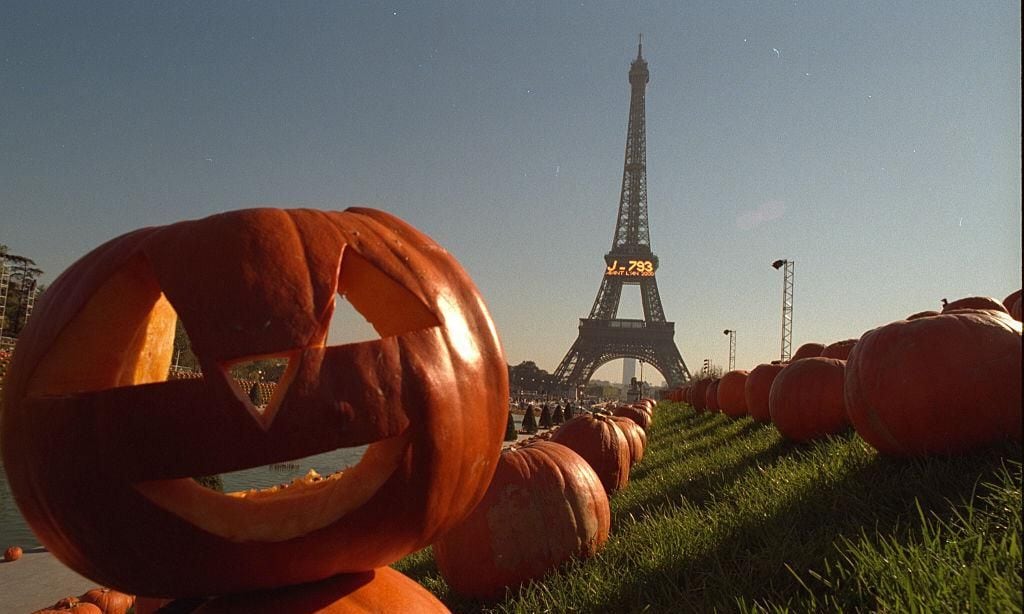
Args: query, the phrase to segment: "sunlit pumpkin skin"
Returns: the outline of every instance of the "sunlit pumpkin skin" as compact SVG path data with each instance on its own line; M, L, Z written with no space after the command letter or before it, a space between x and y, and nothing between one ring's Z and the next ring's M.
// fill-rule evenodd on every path
M744 385L744 395L749 414L754 421L766 423L771 421L769 402L769 398L772 385L776 376L785 368L786 364L771 363L758 365L749 374Z
M657 400L650 398L647 397L639 399L638 403L644 405L653 418L653 416L657 405Z
M137 596L134 605L134 614L155 614L163 607L173 602L173 599L163 598L153 598Z
M809 342L800 346L792 356L790 362L801 360L805 358L820 356L825 347L823 343Z
M612 411L613 415L625 417L631 419L641 428L645 431L649 429L652 423L652 417L650 413L640 407L634 406L617 406Z
M712 411L719 411L720 409L718 401L718 390L720 379L716 378L709 384L705 392L705 405L707 410Z
M630 453L630 467L634 466L642 460L647 442L647 438L646 431L641 427L632 419L624 416L613 415L609 418L615 422L622 432L626 439Z
M567 446L589 463L596 473L609 496L628 485L630 458L628 443L620 428L607 416L582 414L565 423L554 432L550 441Z
M966 309L981 310L991 310L1005 313L1009 312L1003 304L1003 303L994 298L985 296L971 296L948 302L942 308L941 313L947 313L956 310Z
M707 410L707 402L706 398L707 390L711 383L711 379L703 379L696 382L691 390L691 399L690 403L698 412Z
M802 360L791 362L774 379L769 397L771 422L786 439L797 442L805 442L841 432L848 426L843 395L845 361L819 357L812 357Z
M94 604L80 601L77 597L68 597L60 600L53 606L36 611L32 614L104 614L102 610Z
M905 318L907 320L912 320L939 315L939 311L929 310L925 310L910 315Z
M115 590L104 588L96 588L88 591L80 596L81 601L96 605L104 614L123 614L127 613L134 603L135 597Z
M255 208L133 232L106 243L76 262L49 287L21 335L5 382L0 437L10 487L22 513L42 543L67 566L103 585L140 595L184 597L275 587L384 566L426 545L471 511L486 489L499 454L508 404L507 368L493 323L474 284L450 255L430 239L394 216L367 208L333 212ZM305 480L275 492L236 497L203 489L188 477L228 472L371 443L360 464L326 480ZM269 409L260 414L227 374L227 367L239 360L284 355L291 361ZM374 326L382 339L333 347L324 342L339 292ZM181 318L206 377L167 381L176 316Z
M23 549L18 546L10 546L5 550L3 558L4 562L13 562L19 560L23 555Z
M749 373L745 370L734 370L727 373L719 380L717 390L717 398L719 409L728 416L735 418L745 416L748 412L745 394L745 385Z
M847 340L838 341L825 346L820 355L822 358L832 358L840 360L847 360L850 352L858 339L845 339Z
M370 571L337 576L317 582L271 590L257 591L216 598L206 602L194 610L192 614L280 614L295 613L358 614L403 613L445 614L450 611L436 597L416 582L393 569L386 567Z
M1022 320L1021 306L1022 290L1019 289L1003 299L1002 303L1007 312L1015 319L1018 321Z
M1020 439L1022 422L1021 401L1021 324L1004 313L992 311L959 311L911 321L897 321L865 333L857 343L847 363L845 394L847 410L853 426L862 438L882 453L903 456L960 453L1005 438Z
M519 446L504 452L487 493L472 514L434 543L433 550L438 569L455 593L468 597L487 600L503 597L507 589L515 590L524 583L541 577L572 557L586 558L595 554L607 541L610 528L610 509L607 495L597 475L588 463L574 451L558 443L539 441L525 446Z

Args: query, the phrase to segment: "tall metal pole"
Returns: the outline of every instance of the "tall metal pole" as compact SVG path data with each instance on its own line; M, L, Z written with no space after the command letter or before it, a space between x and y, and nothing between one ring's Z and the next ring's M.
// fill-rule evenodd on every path
M793 290L794 286L793 279L793 273L794 261L785 259L780 259L771 264L776 269L783 269L784 275L782 309L782 324L781 361L788 361L791 356L792 334Z
M731 371L735 369L736 341L736 330L731 329L727 329L722 332L729 337L728 371Z

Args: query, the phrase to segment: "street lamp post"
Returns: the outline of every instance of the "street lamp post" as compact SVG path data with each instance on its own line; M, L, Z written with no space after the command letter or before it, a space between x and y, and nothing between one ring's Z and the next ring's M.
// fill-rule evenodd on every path
M791 356L792 326L793 298L793 269L794 261L785 259L780 259L773 262L772 265L776 270L783 269L784 275L782 310L782 324L781 361L788 361Z
M731 371L735 369L736 341L736 330L732 329L727 329L722 332L729 337L728 371Z

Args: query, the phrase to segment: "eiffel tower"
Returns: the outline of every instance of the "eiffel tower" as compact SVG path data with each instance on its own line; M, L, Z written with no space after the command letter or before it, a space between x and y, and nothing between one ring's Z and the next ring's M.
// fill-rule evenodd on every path
M611 249L605 256L605 266L601 284L589 316L579 320L579 335L553 374L563 386L572 387L586 383L598 368L609 361L621 358L634 358L652 365L663 375L670 387L678 386L690 379L690 374L674 342L674 323L666 321L655 277L658 261L651 248L647 207L645 103L645 89L649 79L648 63L643 59L641 37L636 58L631 64L629 74L631 92L624 167L616 226ZM640 286L644 319L617 319L622 287L627 284Z

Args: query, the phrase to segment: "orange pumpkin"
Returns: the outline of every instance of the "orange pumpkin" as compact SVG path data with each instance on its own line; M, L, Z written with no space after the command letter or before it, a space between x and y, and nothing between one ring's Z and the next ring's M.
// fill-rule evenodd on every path
M551 437L550 441L567 446L581 456L595 471L609 496L628 485L630 461L630 453L627 440L619 427L607 416L596 414L581 414L559 427Z
M761 422L771 422L769 400L771 388L776 376L785 368L786 364L774 362L769 364L760 364L749 373L744 386L744 395L749 414L754 421Z
M934 316L939 314L939 311L929 310L925 310L910 315L905 318L907 320L911 320Z
M86 592L80 597L81 601L94 604L105 614L124 614L128 612L134 604L135 600L134 596L107 588L95 588Z
M820 355L822 358L832 358L840 360L847 360L850 352L858 339L847 339L841 341L835 342L824 347Z
M749 373L745 370L734 370L725 374L718 382L717 395L718 405L722 412L731 417L737 418L747 415L748 411L745 396L745 386Z
M788 364L775 378L771 388L769 399L771 421L785 438L797 442L804 442L841 432L848 424L844 407L843 392L845 361L818 357L812 357Z
M1022 290L1019 289L1003 299L1002 303L1007 312L1016 320L1021 321L1022 319L1021 306Z
M910 321L897 321L865 333L854 348L847 363L845 401L851 422L859 435L883 454L907 456L960 453L1007 437L1020 440L1021 435L1021 323L1001 312L967 310Z
M806 358L820 356L825 347L824 344L813 342L809 342L800 346L792 356L790 362L792 362Z
M710 411L718 411L720 408L718 402L718 389L720 381L720 378L714 378L708 386L705 393L705 402L706 408Z
M440 614L450 612L436 597L416 582L391 568L384 567L370 571L341 575L317 582L273 590L257 591L222 597L208 601L192 612L196 614L271 614L299 612L330 614L370 614L398 612Z
M613 409L612 414L618 416L629 418L645 431L649 429L652 423L652 418L650 413L640 407L635 406L618 406Z
M972 296L955 300L944 304L940 313L947 313L956 310L964 309L983 310L991 310L1005 313L1008 311L1003 303L991 297L983 296Z
M433 550L439 571L455 592L463 596L488 600L502 597L508 588L514 590L528 581L539 578L572 557L584 558L594 555L607 541L610 528L610 509L607 495L597 475L588 463L575 452L558 443L539 441L523 446L514 446L503 453L488 491L471 515L433 544Z
M703 379L696 382L691 390L691 404L698 412L707 410L707 390L711 383L711 379Z
M77 597L67 597L60 600L53 606L36 611L32 614L104 614L96 605L89 603L80 601Z
M11 562L19 560L23 556L23 551L21 547L17 546L10 546L5 550L3 558L5 562Z
M609 417L620 429L623 433L626 439L630 453L630 468L642 460L647 441L646 431L641 427L632 419L624 416L613 415Z
M9 484L24 516L47 549L69 567L103 585L142 595L188 597L280 586L384 566L427 545L471 511L485 491L498 458L508 405L507 367L493 323L473 283L455 260L432 240L394 216L365 208L332 212L254 208L133 232L108 242L76 262L49 287L21 335L5 382L0 437ZM293 460L336 449L370 445L358 465L320 480L303 480L283 488L233 495L205 489L190 478ZM227 372L237 361L285 356L289 364L266 411L257 410ZM332 347L325 342L337 295L343 295L381 334L380 340ZM176 317L182 320L205 377L167 381Z

